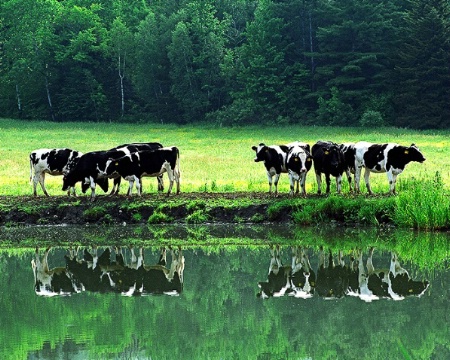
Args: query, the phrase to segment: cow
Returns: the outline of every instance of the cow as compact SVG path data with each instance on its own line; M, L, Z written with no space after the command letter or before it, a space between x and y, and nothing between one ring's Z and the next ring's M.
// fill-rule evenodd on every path
M283 296L291 291L290 276L293 269L289 266L284 266L281 261L280 256L280 247L277 245L275 249L271 246L270 251L271 257L267 279L267 281L257 283L260 290L257 294L257 297L262 297L260 298L266 299L270 297L279 297Z
M286 168L289 175L290 183L290 196L294 195L294 188L296 183L296 193L300 192L299 191L299 182L302 189L302 195L306 197L306 189L305 185L306 181L306 176L312 165L312 159L313 159L308 150L304 147L297 144L289 148L288 153L286 157Z
M120 145L113 148L107 151L123 151L125 155L129 156L133 153L138 151L149 150L153 150L164 147L161 143L153 142L147 143L133 143ZM114 179L114 184L110 194L113 195L117 195L119 192L121 177L119 176ZM164 189L163 179L161 175L157 177L158 185L158 192L162 192Z
M66 174L75 166L82 154L81 152L66 148L57 148L53 149L40 149L32 151L29 156L30 164L30 182L33 181L33 195L37 197L37 183L39 182L42 189L45 195L49 197L49 195L45 187L45 174L49 174L54 176ZM73 194L75 197L75 189L73 186L72 189ZM70 187L68 190L68 194L70 197ZM32 175L34 170L34 176Z
M357 277L358 282L350 281L348 294L357 297L366 302L370 302L382 298L396 300L402 300L408 296L415 296L419 297L423 295L429 286L429 281L418 281L412 280L407 271L400 265L397 254L391 251L391 261L389 269L375 269L372 259L374 248L370 248L367 260L367 269L364 268L362 257L362 251L358 251L358 264L357 271L352 273L351 278Z
M389 192L391 195L397 193L395 188L397 176L402 173L408 163L413 161L423 163L426 159L415 144L408 147L399 145L395 143L374 144L364 141L354 144L355 152L355 189L358 194L360 191L360 179L362 167L365 169L364 176L367 190L370 195L373 195L369 180L370 172L381 173L387 173L390 187Z
M166 265L166 249L162 248L158 263L151 265L144 264L144 254L142 246L137 256L134 251L133 247L130 247L131 257L131 264L126 264L121 248L115 246L115 260L111 261L111 248L107 247L100 256L97 256L95 247L93 254L85 249L83 261L75 259L71 256L66 256L66 267L75 286L83 291L98 292L112 292L119 293L125 296L135 296L155 294L164 294L173 296L181 294L183 290L183 275L185 264L185 260L181 248L175 250L170 248L172 259L169 269ZM91 261L96 258L96 261Z
M355 174L355 152L354 143L344 143L339 145L344 157L344 170L346 174L349 185L349 189L351 193L353 191L352 184L352 179L351 174Z
M104 192L108 192L108 180L104 171L107 161L112 157L119 157L123 156L123 151L97 151L95 152L89 152L82 155L78 161L75 167L70 170L63 178L63 185L62 190L65 191L69 188L74 186L78 182L82 182L82 189L83 193L89 188L91 188L91 200L95 201L95 189L97 184L101 187Z
M145 176L153 177L162 175L166 171L169 178L169 187L167 195L171 193L174 181L175 181L177 188L175 193L179 194L180 188L179 150L175 146L171 146L150 151L146 150L136 152L128 156L117 158L112 158L107 161L105 168L106 177L110 177L119 175L129 182L128 196L132 194L132 189L135 183L139 197L141 195L141 178Z
M419 297L423 295L429 286L429 281L420 281L412 280L407 270L402 267L398 259L398 255L394 252L391 252L391 262L389 272L388 286L388 291L391 298L395 300L403 300L407 296L411 296L413 295Z
M347 294L349 283L349 272L344 262L342 251L339 251L338 256L338 263L334 264L333 256L331 250L329 251L328 262L328 266L325 266L325 255L322 245L319 252L319 265L317 273L316 290L319 296L329 299L334 298L342 298Z
M256 152L255 162L263 162L267 172L267 176L269 184L269 194L272 194L272 185L274 185L274 194L278 195L278 183L281 173L288 173L286 161L287 161L287 155L290 149L296 146L302 147L309 152L310 150L309 144L297 141L283 145L272 145L268 146L261 142L258 146L252 146L252 150Z
M337 194L341 193L342 175L346 169L345 164L344 153L338 144L330 141L319 141L312 146L312 154L318 189L318 194L321 194L322 173L325 173L326 187L326 194L330 194L330 175L336 177L336 182Z
M289 295L305 299L312 297L314 293L316 282L316 278L315 273L312 269L308 258L306 254L305 250L300 247L292 247L292 272L290 276L291 288L292 290Z
M65 267L58 267L50 269L48 263L48 255L50 251L50 246L45 251L41 261L39 254L39 248L36 248L35 253L35 258L31 261L34 277L34 288L37 295L42 296L70 295L76 291Z

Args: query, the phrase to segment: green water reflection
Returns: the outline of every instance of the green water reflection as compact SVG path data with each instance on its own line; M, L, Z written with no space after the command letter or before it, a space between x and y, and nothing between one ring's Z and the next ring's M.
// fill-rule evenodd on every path
M76 228L2 229L0 235L5 245L2 250L0 284L1 358L68 358L97 359L101 358L208 359L389 359L445 359L450 358L448 235L390 231L348 229L244 228L214 228L200 227L180 230L159 228L112 229ZM128 297L116 292L83 291L67 296L44 297L36 295L31 261L35 258L35 246L40 246L40 257L50 243L59 243L64 246L53 246L48 258L50 268L64 266L69 243L91 250L92 245L97 244L99 255L109 245L121 245L128 263L130 259L129 243L144 248L145 263L157 263L162 243L181 245L185 261L183 290L178 296L156 295ZM389 269L392 251L398 254L401 264L415 280L427 280L431 283L421 297L407 296L401 302L383 298L369 303L351 295L326 300L317 293L306 299L289 296L262 298L257 296L259 283L267 281L272 249L276 249L278 244L282 263L290 266L292 246L299 246L307 253L312 269L317 272L322 247L326 255L331 250L335 260L340 250L348 264L354 250L362 249L365 262L370 248L374 246L373 261L374 267Z

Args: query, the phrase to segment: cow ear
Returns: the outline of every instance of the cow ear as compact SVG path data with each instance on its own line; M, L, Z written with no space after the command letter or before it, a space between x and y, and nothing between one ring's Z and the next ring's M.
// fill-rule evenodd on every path
M329 151L327 147L324 147L322 148L325 155L329 155Z
M252 146L252 150L256 151L257 149L257 147L256 146Z

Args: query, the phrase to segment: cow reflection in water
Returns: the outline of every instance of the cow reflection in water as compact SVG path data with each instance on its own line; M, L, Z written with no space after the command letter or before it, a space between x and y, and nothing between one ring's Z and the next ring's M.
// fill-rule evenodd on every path
M415 296L419 297L424 294L429 285L428 281L418 281L412 280L407 271L401 266L396 253L392 252L390 265L388 269L375 270L372 260L374 249L369 249L366 267L364 267L362 250L358 250L351 256L349 265L345 263L343 252L338 250L336 262L330 249L328 252L328 265L323 247L319 249L317 277L312 269L305 249L298 247L292 248L292 266L283 266L280 256L280 246L270 249L271 257L267 281L258 283L260 290L256 296L264 298L277 297L288 295L306 299L312 297L315 292L321 297L327 299L333 299L342 298L348 295L358 297L362 300L368 302L382 298L397 300L402 300L408 296Z
M50 248L46 249L42 258L39 257L39 249L36 247L35 258L31 261L34 277L34 288L37 295L47 296L64 295L69 295L75 291L70 277L65 267L58 267L49 269L48 260L48 256Z
M365 269L363 264L362 251L355 252L358 258L357 262L353 257L351 262L350 283L348 295L356 296L367 302L384 298L396 300L402 300L406 297L411 295L419 297L423 295L429 286L429 281L416 281L412 279L406 269L402 267L395 252L391 252L391 260L389 269L382 269L376 270L372 260L374 248L370 248Z
M95 246L92 251L84 250L82 259L78 259L78 250L69 249L69 254L65 256L66 266L52 269L48 268L48 255L50 248L46 249L41 262L39 252L36 248L36 258L32 262L35 280L35 290L37 295L51 296L56 295L69 295L73 293L86 291L95 292L115 292L130 296L158 294L179 295L183 289L183 274L185 263L185 259L180 248L176 250L170 248L172 260L169 269L166 265L166 248L161 249L158 263L151 265L144 264L144 250L140 247L137 257L133 247L130 248L131 260L129 264L126 263L121 248L114 248L115 260L111 261L111 248L106 248L99 257Z
M315 274L312 270L307 256L304 250L299 247L292 247L292 266L283 266L280 257L280 247L276 245L276 249L270 248L271 257L268 275L268 280L264 282L259 282L260 292L256 295L263 298L274 297L279 297L288 294L288 295L303 298L307 298L312 296L314 292L315 282Z

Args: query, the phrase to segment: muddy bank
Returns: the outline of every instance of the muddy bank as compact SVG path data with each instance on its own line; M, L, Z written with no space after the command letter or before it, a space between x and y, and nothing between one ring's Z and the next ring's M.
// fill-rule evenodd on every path
M237 192L233 193L185 193L168 197L162 194L148 194L141 197L133 197L100 195L93 203L88 196L73 197L61 196L44 197L20 196L8 196L0 197L0 226L35 225L73 225L96 224L102 225L145 224L165 224L240 223L262 224L267 223L296 223L310 225L327 222L345 225L354 225L362 222L357 219L358 206L364 206L362 201L352 204L351 209L347 208L345 201L355 201L347 198L339 207L327 205L328 198L312 195L307 198L291 197L287 194L282 194L277 197L270 196L266 193ZM374 222L379 225L392 224L388 209L382 208L371 215L371 226Z

